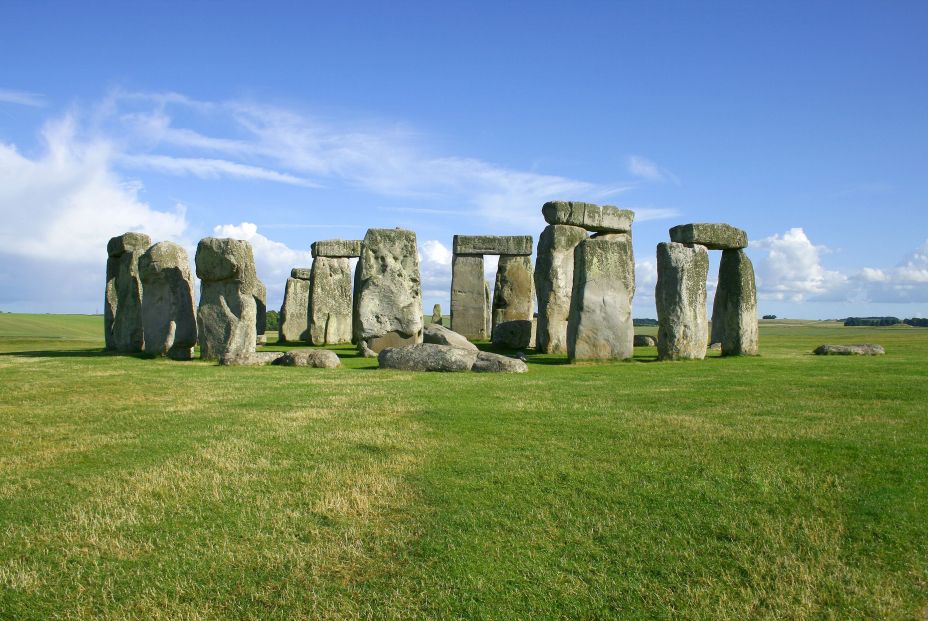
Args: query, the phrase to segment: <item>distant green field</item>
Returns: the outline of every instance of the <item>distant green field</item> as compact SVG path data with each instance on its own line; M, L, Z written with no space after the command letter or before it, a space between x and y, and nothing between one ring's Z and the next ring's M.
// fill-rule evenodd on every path
M834 322L762 321L762 356L751 359L710 358L702 362L657 363L655 348L639 348L633 363L567 365L563 356L530 355L528 375L422 374L377 370L375 360L358 358L349 346L336 348L345 365L342 369L228 368L200 361L182 363L103 353L101 317L0 314L0 619L926 619L928 602L928 328L845 328ZM815 357L810 349L825 343L877 342L887 347L883 357Z

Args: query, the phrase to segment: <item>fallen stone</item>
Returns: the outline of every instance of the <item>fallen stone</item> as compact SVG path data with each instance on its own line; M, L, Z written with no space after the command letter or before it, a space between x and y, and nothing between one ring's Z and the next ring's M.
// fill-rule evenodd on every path
M517 236L464 235L455 235L453 241L453 254L458 255L524 255L528 256L532 254L532 239L531 235Z
M310 284L308 279L292 277L287 280L285 288L284 297L279 316L279 335L278 340L282 342L309 342L309 310Z
M364 239L355 277L355 296L353 330L354 342L365 340L372 351L378 352L387 347L399 346L421 343L423 323L421 287L415 232L398 229L369 229Z
M442 313L440 304L434 304L433 309L431 320L433 324L442 325L443 321Z
M657 344L657 340L654 336L646 335L635 335L633 343L635 347L655 347Z
M313 350L292 350L285 353L273 361L272 364L280 366L306 367L319 368L336 368L342 365L339 358L334 352L327 350L315 349Z
M480 340L488 338L487 324L489 317L485 296L486 282L484 272L484 256L454 255L452 261L451 306L451 326L454 331L470 339Z
M423 330L423 343L444 345L477 351L477 347L462 335L438 324L433 323L425 326Z
M310 289L310 310L309 325L310 341L315 345L327 345L351 342L352 332L352 277L348 258L333 258L320 256L313 261Z
M533 320L515 320L498 324L493 330L492 343L495 345L507 347L513 349L523 349L531 347L535 347L536 333L536 322Z
M751 262L743 250L723 250L719 271L718 285L715 296L712 318L711 343L721 343L722 355L757 355L759 335L757 313L757 300L754 270Z
M716 351L722 351L722 343L720 342L712 342L708 347L709 350Z
M201 357L205 359L216 359L228 354L243 354L255 351L257 338L257 308L254 295L258 283L251 246L247 241L230 239L206 238L199 241L195 259L197 275L201 280L201 294L197 318Z
M284 355L284 352L246 352L242 353L228 353L219 358L219 364L222 366L264 366L272 364L279 358Z
M139 274L144 292L142 300L142 320L144 335L144 351L150 355L163 356L178 360L190 360L197 341L197 323L194 302L194 288L189 259L184 248L172 242L164 241L153 245L139 257Z
M586 230L576 226L553 224L545 228L539 238L537 249L537 258L534 273L534 283L537 296L538 308L536 347L542 353L567 353L567 328L573 284L574 262L574 249L587 235Z
M341 258L349 258L360 257L362 245L362 240L346 240L334 239L330 240L317 241L311 244L311 254L314 259L318 257Z
M139 259L152 243L148 235L138 233L127 233L110 239L107 245L108 257L106 271L107 278L105 295L104 320L105 343L107 349L125 353L141 352L144 344L144 333L142 315L143 288L139 274Z
M303 280L309 281L311 277L311 268L291 268L291 278Z
M528 372L528 365L522 360L488 352L478 352L476 360L471 368L473 372L521 373Z
M379 355L375 352L368 347L366 341L360 341L357 347L359 355L364 358L375 358Z
M634 212L608 205L604 206L588 203L573 201L553 201L543 204L542 213L548 224L577 226L589 231L601 233L630 233L634 217Z
M386 368L413 371L425 371L456 372L469 371L477 359L478 351L430 343L420 343L414 345L392 348L386 348L379 353L378 358L380 368Z
M819 355L881 355L885 354L885 350L881 345L875 344L858 344L840 345L826 344L820 346L814 350L814 354Z
M621 360L633 357L634 330L631 311L635 288L634 260L631 236L626 234L607 234L581 241L575 249L573 290L567 333L567 352L569 360Z
M671 241L676 243L701 245L711 250L743 249L749 245L746 232L730 225L721 223L716 224L710 223L692 223L672 227L669 232Z
M705 358L708 339L708 323L706 313L706 281L709 263L708 253L705 247L699 245L691 246L673 242L657 245L657 268L658 278L655 295L659 326L657 343L658 358L662 360L701 359Z
M521 256L503 255L499 259L494 290L492 313L492 328L502 323L517 320L531 320L534 312L534 289L532 264L530 256Z

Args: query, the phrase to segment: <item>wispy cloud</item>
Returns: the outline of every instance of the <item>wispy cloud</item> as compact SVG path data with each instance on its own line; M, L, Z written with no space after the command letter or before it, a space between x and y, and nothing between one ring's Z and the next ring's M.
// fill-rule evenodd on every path
M47 106L47 100L43 95L31 92L6 89L0 88L0 102L27 106L32 107L43 107Z
M679 183L678 177L668 170L660 167L654 162L649 159L639 155L631 155L627 157L627 169L628 173L641 180L652 182L660 182L669 181L673 183Z
M320 184L285 173L260 167L219 159L173 157L164 155L131 155L126 154L118 156L117 162L128 168L149 170L178 175L191 175L203 179L218 179L224 177L269 181L314 188L322 187Z

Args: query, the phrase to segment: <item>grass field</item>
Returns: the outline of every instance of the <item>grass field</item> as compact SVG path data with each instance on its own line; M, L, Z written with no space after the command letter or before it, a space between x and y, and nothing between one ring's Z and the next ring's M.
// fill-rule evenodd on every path
M819 322L764 322L761 358L657 364L654 348L640 348L635 362L570 366L560 356L531 356L528 375L420 374L376 370L376 363L339 347L344 369L227 368L197 361L186 363L102 354L102 317L4 315L0 317L0 613L3 619L871 619L926 619L928 608L928 328L850 328ZM887 348L884 357L814 357L808 352L824 343L878 342Z

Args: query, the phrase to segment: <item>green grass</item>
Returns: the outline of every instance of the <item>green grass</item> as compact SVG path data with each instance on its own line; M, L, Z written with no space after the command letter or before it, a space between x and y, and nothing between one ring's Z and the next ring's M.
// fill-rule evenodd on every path
M344 369L237 368L102 354L102 318L0 315L0 618L7 619L380 619L925 619L928 598L928 330L911 328L846 328L826 322L763 322L760 358L657 364L654 348L639 348L635 363L568 365L561 356L531 356L528 375L416 374L380 370L342 346ZM823 342L879 342L888 350L884 357L814 357L808 352Z

